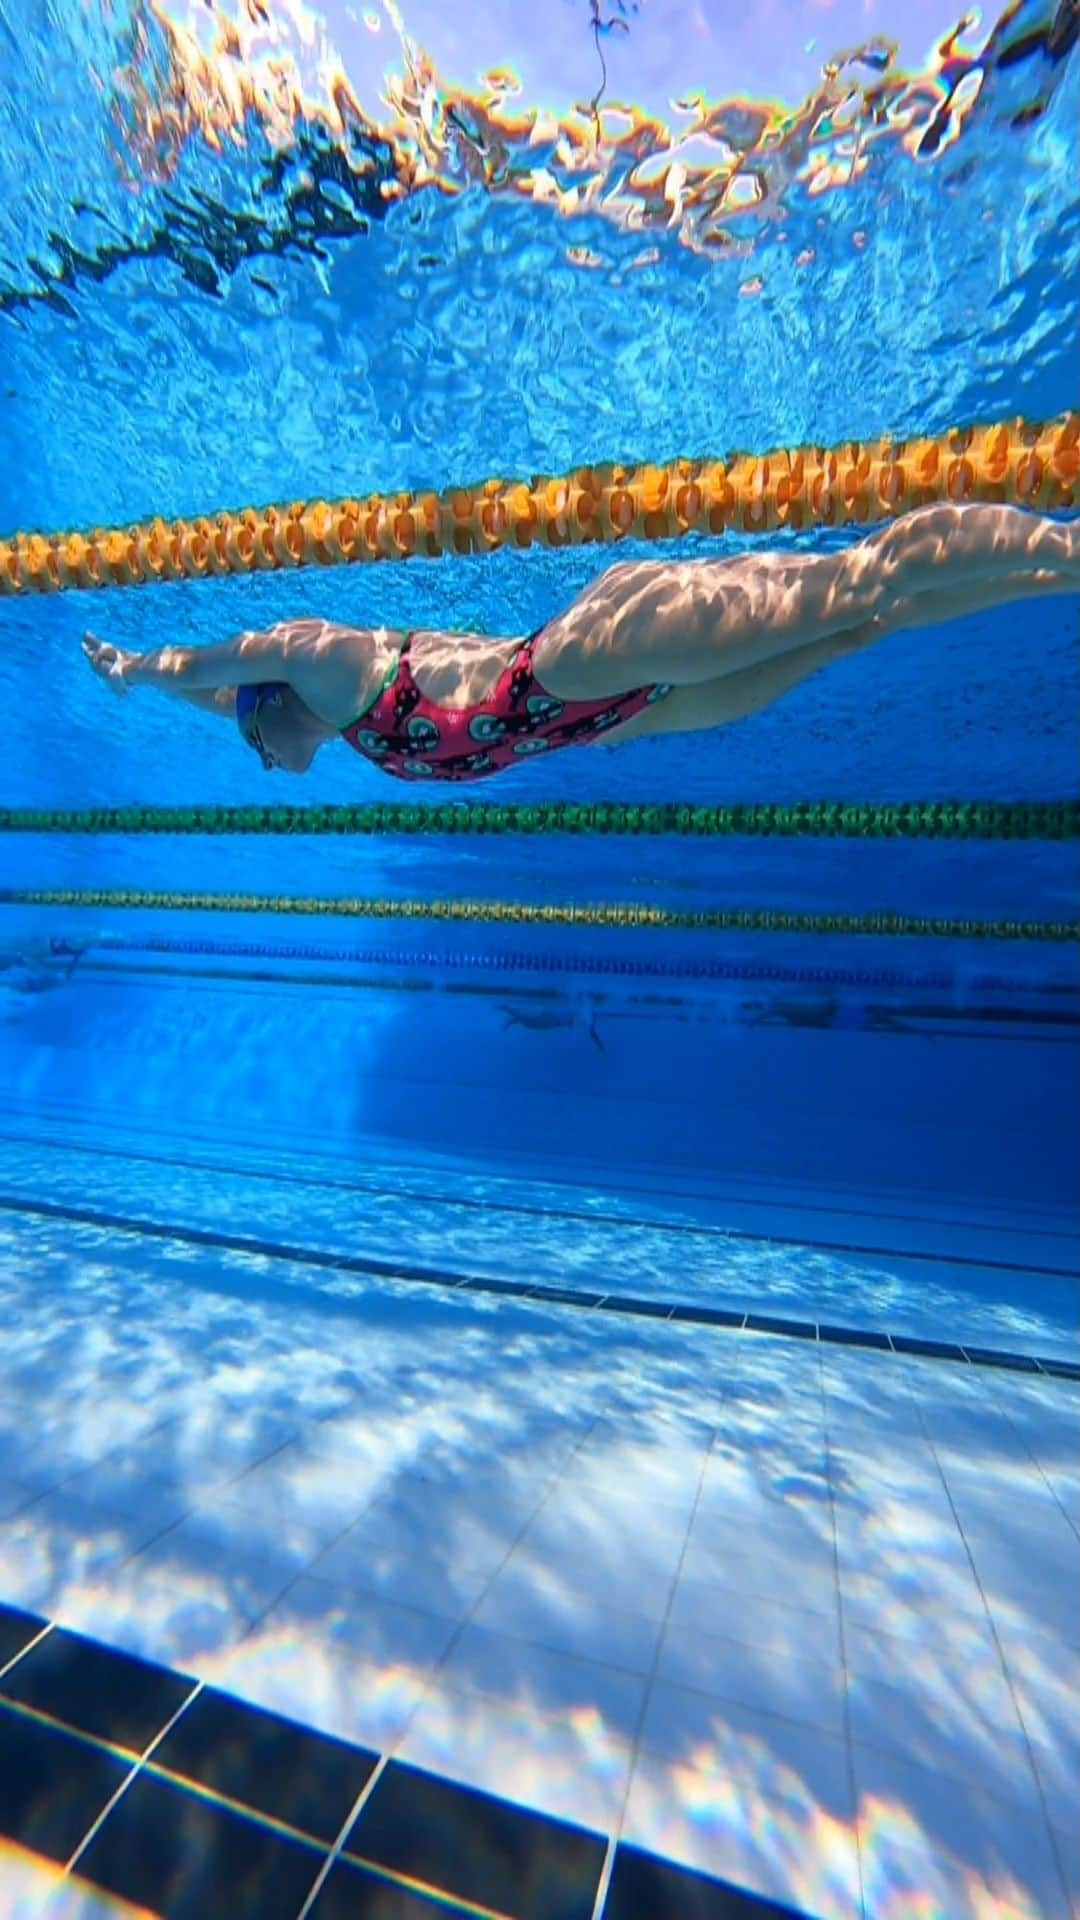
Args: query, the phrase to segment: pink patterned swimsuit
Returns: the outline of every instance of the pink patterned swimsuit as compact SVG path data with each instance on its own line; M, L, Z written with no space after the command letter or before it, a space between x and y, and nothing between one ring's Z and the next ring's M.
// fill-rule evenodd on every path
M639 688L605 700L561 701L542 688L533 670L532 656L538 633L524 642L486 700L476 706L460 709L442 708L418 690L408 661L412 634L405 638L393 671L367 711L341 731L349 744L391 775L418 780L472 781L564 746L593 739L666 696L671 687L663 684Z

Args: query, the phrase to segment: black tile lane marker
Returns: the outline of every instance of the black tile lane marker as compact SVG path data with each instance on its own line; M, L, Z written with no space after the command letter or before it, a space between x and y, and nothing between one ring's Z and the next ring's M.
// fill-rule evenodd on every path
M86 1834L130 1774L132 1763L57 1727L21 1713L0 1702L0 1843L11 1842L60 1866L73 1856Z
M870 1347L977 1366L1080 1381L1080 1362L889 1334L688 1303L652 1301L614 1292L602 1294L396 1264L177 1224L169 1224L0 1194L0 1210L22 1217L59 1219L70 1225L93 1227L118 1233L270 1259L377 1280L496 1295L587 1310L723 1327L738 1331L766 1333L815 1343ZM1017 1272L1037 1273L1039 1269L1018 1267Z
M327 1735L318 1735L275 1714L241 1703L226 1693L207 1686L162 1741L156 1755L157 1765L183 1781L197 1784L220 1798L254 1809L330 1846L378 1763L378 1755Z
M603 1920L802 1920L801 1910L714 1880L634 1847L618 1846Z
M63 1656L50 1671L49 1712L28 1703L41 1678L21 1685L22 1701L0 1701L0 1835L64 1867L68 1876L182 1920L421 1920L591 1920L608 1846L605 1836L307 1728L195 1681L0 1604L0 1644L19 1647L2 1674L13 1685L21 1660L62 1635ZM619 1842L602 1910L603 1920L806 1920L807 1915ZM154 1713L181 1701L139 1755L73 1723L102 1717L98 1689L111 1661L124 1680L123 1725L140 1736Z
M390 1759L347 1836L342 1850L344 1858L395 1870L413 1880L439 1887L458 1899L523 1920L591 1920L606 1849L605 1837L536 1812L523 1821L519 1809L480 1791L442 1779L415 1767Z
M22 1609L0 1603L0 1683L7 1667L18 1656L24 1653L33 1641L49 1631L48 1625L37 1616Z
M78 1876L142 1909L180 1920L294 1920L323 1859L323 1849L265 1824L144 1767L102 1823L78 1859Z
M155 1664L112 1649L58 1626L24 1653L0 1679L0 1695L13 1704L28 1707L46 1719L60 1721L74 1732L86 1733L137 1758L188 1698L194 1684Z

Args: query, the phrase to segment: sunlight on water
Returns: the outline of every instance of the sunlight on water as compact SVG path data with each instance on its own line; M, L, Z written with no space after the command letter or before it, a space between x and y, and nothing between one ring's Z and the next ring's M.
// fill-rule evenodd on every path
M665 110L634 105L635 51L649 21L645 7L595 37L588 12L560 14L574 56L562 100L532 99L514 74L515 46L478 87L428 54L405 12L327 24L304 4L101 8L96 1L64 35L37 39L10 22L15 57L0 78L0 310L8 357L0 414L17 442L54 443L45 467L0 474L0 524L67 523L321 493L428 485L616 457L653 459L804 439L931 431L980 414L1050 413L1076 392L1057 378L1075 328L1080 239L1071 144L1080 87L1071 8L1030 0L981 26L968 16L907 67L887 37L817 51L818 79L802 97L694 91L698 61L677 50L665 58ZM597 60L619 29L618 97Z

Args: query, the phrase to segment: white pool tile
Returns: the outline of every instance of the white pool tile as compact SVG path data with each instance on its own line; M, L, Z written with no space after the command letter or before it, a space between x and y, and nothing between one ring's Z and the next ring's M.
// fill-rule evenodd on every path
M365 1511L376 1495L363 1472L354 1470L347 1462L304 1453L298 1446L289 1445L252 1467L222 1491L221 1499L242 1507L276 1530L294 1524L302 1527L309 1538L324 1546L337 1537Z
M0 1598L48 1615L62 1607L66 1596L120 1564L157 1530L152 1521L109 1511L58 1491L43 1495L0 1526Z
M1004 1666L990 1618L954 1613L941 1623L941 1631L932 1637L896 1634L844 1622L844 1664L849 1675L898 1685L910 1675L915 1685L932 1684L937 1676L943 1686L951 1676L977 1699L984 1699L996 1708L1003 1700Z
M681 1551L677 1531L648 1526L647 1511L637 1534L621 1521L607 1521L602 1513L591 1515L576 1502L542 1510L514 1547L505 1564L505 1571L526 1569L535 1577L544 1569L564 1585L605 1591L635 1611L662 1621L668 1605Z
M923 1461L907 1452L872 1453L862 1446L851 1446L851 1451L840 1447L830 1458L830 1485L838 1513L847 1509L856 1513L875 1513L917 1506L937 1516L942 1523L957 1524L957 1518L938 1465L934 1459Z
M1031 1460L1007 1461L993 1454L941 1460L944 1480L963 1532L975 1534L984 1529L997 1533L1013 1530L1034 1536L1044 1532L1057 1533L1066 1529L1065 1517L1045 1478Z
M598 1556L625 1555L629 1561L642 1560L666 1569L677 1564L687 1538L690 1515L689 1505L658 1503L630 1484L607 1489L564 1476L531 1516L522 1538L531 1548L542 1539L551 1542L553 1552L560 1556L566 1542L574 1551L582 1538L590 1539Z
M1037 1695L1052 1687L1060 1687L1065 1694L1080 1697L1080 1653L1065 1635L1046 1628L1019 1611L1014 1614L1004 1613L994 1620L994 1630L1001 1649L1006 1668L1015 1684Z
M668 1633L680 1637L717 1637L754 1649L757 1654L793 1655L831 1669L842 1658L839 1610L835 1605L828 1613L810 1612L798 1604L798 1594L791 1595L790 1604L754 1596L751 1601L737 1591L716 1588L707 1583L686 1583L686 1592L677 1592L678 1606L673 1605L668 1623Z
M1063 1565L1048 1557L1024 1561L1002 1543L988 1550L973 1549L978 1555L976 1566L980 1587L993 1620L1003 1633L1014 1635L1026 1625L1055 1636L1075 1654L1080 1648L1080 1576L1075 1576L1070 1562Z
M261 1624L280 1635L291 1633L299 1642L310 1638L330 1642L353 1657L388 1669L398 1667L411 1672L426 1672L442 1657L455 1630L455 1623L443 1617L309 1577L297 1579L266 1614Z
M656 1680L652 1685L639 1738L640 1748L697 1771L733 1778L754 1786L754 1790L772 1802L814 1798L847 1820L852 1809L846 1745L839 1729L833 1735L812 1724L758 1711L736 1703Z
M719 1429L711 1452L704 1468L698 1498L698 1507L724 1507L731 1498L733 1484L746 1488L762 1498L797 1503L828 1498L829 1464L824 1438L815 1432L803 1443L783 1435L783 1412L770 1404L767 1395L754 1422L732 1423Z
M838 1548L851 1550L861 1542L880 1542L887 1547L902 1550L931 1550L955 1554L963 1550L963 1538L957 1516L942 1486L882 1485L870 1490L865 1482L860 1489L849 1488L836 1494L834 1505Z
M740 1551L746 1551L748 1543L758 1543L775 1550L786 1545L833 1546L833 1514L827 1486L822 1482L820 1493L786 1501L762 1494L756 1487L733 1484L722 1494L716 1481L712 1482L709 1497L700 1500L693 1514L689 1544L699 1548L714 1543L723 1548L729 1546L733 1536L740 1541Z
M1076 1825L1074 1805L1067 1824L1052 1825L1052 1839L1057 1859L1061 1867L1067 1893L1071 1906L1070 1920L1080 1920L1080 1831Z
M725 1342L722 1378L702 1329L598 1327L599 1316L516 1316L454 1302L464 1338L432 1341L430 1320L363 1318L359 1291L342 1313L307 1314L300 1280L288 1307L247 1295L242 1305L200 1290L197 1266L180 1263L166 1288L133 1271L115 1277L115 1303L142 1341L97 1357L121 1416L89 1404L85 1356L102 1296L56 1285L32 1342L79 1310L81 1363L60 1340L0 1408L0 1474L39 1491L60 1474L74 1476L43 1511L51 1526L29 1549L30 1606L53 1600L62 1620L380 1751L410 1738L424 1765L611 1831L623 1805L641 1696L651 1686L623 1833L820 1915L851 1912L854 1814L836 1703L841 1620L871 1807L863 1835L874 1870L897 1875L871 1920L902 1912L913 1858L947 1917L1007 1910L1011 1896L1053 1898L1038 1862L1038 1792L1025 1799L1012 1696L1001 1690L994 1631L966 1552L969 1543L983 1575L1051 1819L1072 1832L1077 1648L1064 1598L1078 1506L1076 1388L742 1335ZM198 1505L167 1537L123 1560L141 1525L164 1517L169 1499ZM991 1856L988 1832L992 1804L1030 1844ZM894 1773L915 1752L934 1757L917 1791ZM0 1570L16 1560L0 1487ZM170 1418L151 1432L157 1387ZM838 1539L843 1611L832 1574ZM927 1830L912 1834L911 1797Z
M878 1632L948 1642L951 1617L958 1614L982 1621L986 1618L986 1604L969 1562L950 1555L939 1560L925 1555L916 1561L895 1552L863 1565L840 1559L840 1599L843 1622Z
M40 1491L25 1481L3 1478L0 1482L0 1524L16 1515L31 1502L38 1497Z
M631 1610L634 1593L616 1589L614 1604L610 1586L589 1582L589 1568L565 1569L518 1561L513 1556L505 1569L499 1573L473 1613L474 1623L561 1651L644 1675L650 1671L662 1631L660 1619Z
M238 1610L251 1622L270 1606L297 1576L303 1559L289 1551L287 1542L279 1553L272 1542L260 1537L255 1550L245 1543L239 1547L229 1534L227 1520L199 1511L181 1522L141 1551L131 1563L139 1575L154 1580L199 1585L219 1603Z
M61 1499L66 1503L84 1502L88 1529L93 1527L95 1514L123 1518L134 1551L177 1523L192 1510L193 1500L184 1487L175 1481L157 1479L140 1472L113 1473L106 1462L95 1465L67 1479L54 1499Z
M297 1438L298 1423L266 1414L257 1404L240 1408L222 1407L209 1391L193 1389L183 1410L157 1428L144 1447L128 1445L115 1449L118 1462L139 1461L157 1477L173 1478L195 1492L211 1490L232 1481Z
M714 1579L723 1584L779 1600L789 1598L794 1586L815 1594L822 1588L831 1600L836 1588L835 1554L831 1529L817 1533L799 1525L756 1532L716 1522L693 1528L681 1565L682 1576L693 1580Z
M726 1548L734 1535L741 1537L744 1549L748 1538L776 1550L786 1544L831 1547L833 1538L832 1504L827 1484L822 1480L819 1490L797 1493L788 1498L765 1491L756 1478L733 1471L723 1483L716 1477L710 1483L709 1496L699 1501L691 1520L690 1543L701 1547L713 1541Z
M651 1508L679 1510L685 1523L697 1497L698 1486L709 1449L704 1445L689 1447L674 1440L665 1447L616 1442L591 1437L579 1446L565 1469L564 1480L591 1490L592 1494L621 1508L635 1500Z
M1067 1826L1075 1819L1080 1800L1080 1687L1076 1686L1075 1673L1065 1662L1056 1674L1044 1677L1041 1684L1021 1681L1014 1682L1019 1714L1030 1745L1034 1765L1052 1825Z
M837 1586L834 1572L817 1565L804 1569L793 1555L778 1562L763 1560L751 1551L740 1558L688 1556L684 1565L702 1571L681 1573L669 1605L671 1621L687 1626L697 1625L703 1632L726 1632L720 1623L736 1607L749 1614L759 1602L787 1606L818 1615L822 1621L834 1624L837 1616Z
M427 1690L395 1751L395 1758L606 1836L618 1823L629 1777L631 1748L620 1734L588 1714L578 1719L539 1716L530 1710L508 1709L481 1694L457 1691L440 1682Z
M222 1585L212 1586L197 1572L172 1569L167 1579L151 1577L136 1559L106 1575L69 1586L55 1611L56 1620L102 1641L181 1671L203 1676L210 1663L238 1641L248 1629L247 1618Z
M417 1560L434 1559L461 1574L493 1574L505 1558L543 1494L485 1502L477 1492L466 1487L454 1496L416 1476L408 1476L367 1505L340 1541L334 1543L336 1565L343 1576L358 1583L366 1559L384 1550Z
M837 1521L837 1562L839 1586L846 1599L854 1603L884 1585L915 1601L937 1595L942 1604L951 1596L968 1610L978 1602L978 1579L965 1543L957 1528L939 1528L932 1517L921 1515L917 1509L891 1527Z
M1075 1532L1080 1533L1080 1476L1049 1467L1046 1471L1046 1477L1051 1490L1063 1513Z
M438 1683L456 1691L481 1692L515 1714L537 1713L585 1725L593 1721L632 1746L645 1696L645 1677L470 1624L455 1641L439 1666Z
M291 1510L287 1503L258 1497L248 1500L241 1494L245 1481L203 1495L194 1509L184 1517L177 1530L181 1540L199 1541L209 1548L216 1543L225 1554L264 1560L286 1568L296 1575L306 1570L316 1559L331 1538L348 1524L347 1515L335 1516L319 1515L313 1520L300 1503Z
M0 1434L0 1475L6 1481L29 1486L37 1493L55 1490L70 1475L88 1464L87 1457L76 1449L32 1431L16 1434Z
M346 1534L315 1559L307 1571L314 1578L458 1621L467 1615L489 1587L493 1578L485 1566L479 1570L455 1559L452 1551L434 1545L426 1554L397 1549L390 1540L372 1540L369 1536Z
M636 1396L622 1413L606 1413L595 1419L576 1451L586 1444L600 1450L628 1448L645 1450L647 1454L664 1453L673 1448L682 1456L691 1456L700 1464L712 1446L716 1430L715 1421L709 1415L707 1404L697 1405L698 1395L685 1396L669 1390L660 1402L644 1408Z
M821 1806L810 1790L792 1787L783 1799L770 1799L753 1774L695 1768L640 1750L634 1765L621 1832L623 1841L823 1920L861 1920L858 1859L852 1824L838 1809Z
M1064 1911L1065 1893L1046 1821L1025 1802L1003 1814L1001 1803L901 1757L855 1744L853 1751L862 1873L867 1912L876 1915L925 1911L948 1916L948 1920L985 1920L988 1915L1008 1914L1014 1920L1048 1920Z
M346 1645L307 1633L298 1638L294 1622L271 1613L248 1633L212 1659L204 1656L199 1669L209 1681L247 1701L382 1754L394 1746L425 1692L428 1670L362 1660Z
M147 1450L150 1446L160 1417L142 1407L109 1401L92 1392L70 1404L57 1397L52 1380L45 1379L33 1397L21 1425L0 1430L0 1474L43 1487L54 1485L58 1480L100 1460L119 1448ZM4 1418L11 1418L9 1409L1 1404Z
M854 1653L859 1665L848 1673L848 1705L852 1740L865 1747L885 1750L956 1781L1033 1817L1039 1804L1030 1754L1013 1697L998 1662L991 1656L966 1668L951 1660L942 1662L931 1648L910 1641L881 1639L873 1663L870 1636L864 1635Z
M751 1709L817 1726L839 1738L843 1733L844 1678L836 1646L829 1661L819 1643L817 1616L803 1615L800 1622L810 1629L805 1643L763 1646L688 1630L670 1623L665 1632L656 1669L658 1682L703 1692ZM792 1611L793 1622L800 1618Z

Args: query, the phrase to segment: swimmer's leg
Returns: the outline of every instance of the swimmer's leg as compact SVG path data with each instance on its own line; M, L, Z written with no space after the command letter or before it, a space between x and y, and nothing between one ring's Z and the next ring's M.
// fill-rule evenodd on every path
M1059 592L1080 591L1080 519L1058 520L1006 505L932 505L888 524L842 554L833 593L837 612L846 604L872 602L867 610L888 620L893 609L932 592L949 595L952 619L1023 596L1023 581L1056 576Z
M948 594L953 618L1016 598L1023 582L1054 576L1058 591L1080 590L1080 521L1063 522L1008 506L934 506L914 512L841 551L814 553L786 549L744 554L722 561L646 562L615 565L590 585L571 609L545 626L533 652L537 676L550 693L564 699L605 698L634 686L660 682L686 687L741 672L846 631L891 631L903 624L913 604L928 594Z
M1016 574L994 582L981 597L968 588L946 593L936 588L892 606L888 618L871 620L743 670L689 686L675 686L664 700L638 714L604 737L611 748L637 736L707 730L729 724L762 711L836 661L867 648L894 633L929 626L938 626L1018 600L1065 595L1074 584L1060 574L1043 569L1033 574Z

